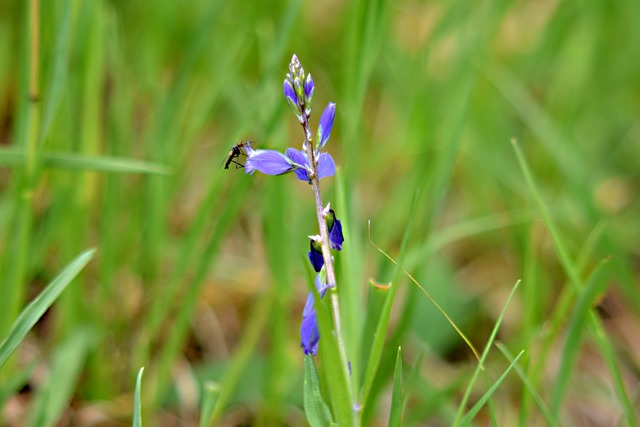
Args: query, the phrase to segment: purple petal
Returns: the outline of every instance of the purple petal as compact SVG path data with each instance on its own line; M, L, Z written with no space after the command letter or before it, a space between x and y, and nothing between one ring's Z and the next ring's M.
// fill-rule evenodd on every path
M339 251L342 249L342 245L344 241L343 233L342 232L342 228L340 220L335 219L332 227L329 234L330 245L332 249Z
M318 166L317 171L318 175L318 179L335 175L336 169L335 163L331 156L327 153L321 153L318 162Z
M285 96L287 99L287 101L289 101L296 105L298 104L298 101L297 96L293 87L291 83L288 79L285 79L283 88Z
M303 318L306 317L314 311L314 300L313 293L309 292L305 306L303 310L303 315L302 313Z
M316 311L314 307L314 300L313 293L310 292L307 299L303 312L300 330L301 338L301 346L305 354L309 354L316 355L320 336L316 316ZM322 281L321 274L318 274L314 282L317 289L322 299L326 293L328 286Z
M294 172L299 180L307 182L310 182L308 171L307 172L306 168L310 167L310 163L305 153L302 151L292 148L288 148L285 152L287 157L294 163L301 167L294 170Z
M287 103L294 114L300 119L301 117L301 111L297 95L292 83L289 79L285 79L283 87L284 93Z
M251 174L256 170L267 175L280 175L292 171L294 167L286 156L279 152L274 150L253 150L245 162L245 167L246 173Z
M309 259L313 267L316 272L320 272L324 264L324 259L320 248L315 247L313 239L310 243L310 250L308 254Z
M328 140L329 139L335 117L336 111L336 103L329 103L323 112L321 116L318 128L316 140L317 144L318 150L322 149Z
M315 356L317 353L319 338L320 339L315 310L314 311L303 317L300 328L301 342L301 346L303 349L305 356L310 354Z
M304 152L293 148L287 148L285 151L285 155L294 163L298 165L303 168L309 167L309 160Z
M305 105L309 110L310 112L311 101L313 96L314 88L314 82L312 77L309 73L306 78L304 86L305 98Z

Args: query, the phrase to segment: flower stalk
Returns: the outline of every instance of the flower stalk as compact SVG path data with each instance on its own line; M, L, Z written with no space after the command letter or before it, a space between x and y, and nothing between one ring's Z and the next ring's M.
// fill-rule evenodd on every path
M316 212L319 229L319 236L311 236L309 259L317 275L315 285L321 298L329 291L333 325L333 333L337 343L340 363L349 393L350 404L354 411L354 424L358 423L355 395L345 343L339 305L335 271L331 250L341 251L344 240L341 224L331 206L323 207L320 179L335 175L336 167L330 154L322 151L329 139L336 113L336 104L328 103L320 117L315 142L309 121L314 90L314 83L311 75L305 73L297 57L294 55L289 66L289 72L284 79L283 90L286 102L302 127L304 138L301 150L289 148L283 153L274 150L254 149L248 144L243 144L241 148L247 156L244 166L246 174L252 174L256 171L269 175L283 175L292 172L298 179L311 185L316 205ZM301 347L306 355L316 355L320 337L314 304L318 303L310 292L302 315L301 332Z

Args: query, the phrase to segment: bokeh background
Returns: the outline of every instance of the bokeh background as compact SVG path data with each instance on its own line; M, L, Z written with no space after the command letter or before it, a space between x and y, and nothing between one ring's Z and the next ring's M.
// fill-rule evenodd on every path
M512 371L476 419L477 425L547 425L530 391L553 409L557 378L569 381L555 418L563 426L633 425L639 389L640 153L640 3L634 0L365 1L75 1L4 1L0 5L0 286L2 290L0 336L5 336L18 310L85 249L97 248L96 256L37 325L0 373L1 425L130 426L135 376L144 365L143 418L148 426L198 425L203 390L213 382L220 388L217 425L305 425L302 403L302 356L297 332L310 276L307 265L308 235L318 233L310 187L291 176L269 177L221 167L233 143L252 140L259 148L282 149L302 143L302 134L282 95L282 84L292 53L315 79L313 126L327 102L337 102L336 122L327 149L338 163L338 176L322 180L324 196L344 222L346 243L336 260L347 344L356 371L364 368L383 289L396 269L368 240L397 258L406 227L412 222L404 265L481 351L516 281L523 279L499 329L498 338L513 355L524 349L520 377ZM396 347L402 344L405 367L405 425L449 425L477 363L471 350L419 288L402 274L378 378L364 416L365 425L386 425ZM572 316L597 264L609 256L593 306L598 330L586 321L580 342L567 345ZM488 382L479 381L470 396L472 405L509 364L495 346L487 359ZM513 145L514 137L528 163L539 199L528 185Z

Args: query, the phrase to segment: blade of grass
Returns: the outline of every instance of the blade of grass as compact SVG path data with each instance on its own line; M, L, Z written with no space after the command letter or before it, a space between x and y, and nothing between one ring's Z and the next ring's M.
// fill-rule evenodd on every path
M210 420L218 398L220 391L218 384L210 381L206 381L203 387L203 400L201 412L200 417L199 427L207 427L209 420Z
M528 378L526 372L517 363L514 367L517 374L542 414L545 418L547 425L554 427L560 427L560 424L557 418L552 414L550 410L536 390L534 386ZM496 346L509 362L510 363L514 363L514 357L502 343L496 342Z
M40 0L30 0L21 3L22 19L20 57L19 69L20 71L15 133L14 137L17 144L25 150L26 156L24 165L18 176L14 190L14 207L11 229L14 234L9 241L16 242L7 250L8 256L4 257L4 266L8 271L2 273L5 283L0 288L0 298L5 306L0 313L0 337L8 332L16 319L23 303L26 287L27 267L30 250L33 224L33 213L32 204L33 190L36 184L37 171L39 126L40 122L40 89L39 82L40 60Z
M56 168L70 170L93 171L101 172L122 173L159 174L166 175L170 174L169 167L154 163L132 159L106 156L93 156L71 153L61 153L44 151L40 153L40 159L42 167ZM26 153L20 149L8 148L0 148L0 166L23 166L26 160Z
M215 425L216 420L221 415L233 393L241 376L242 371L246 368L262 334L269 314L273 308L274 300L273 295L266 294L261 296L257 303L250 321L246 327L243 335L232 357L231 362L225 372L224 377L220 382L220 393L208 421L209 426Z
M380 319L376 328L374 335L370 354L366 368L361 396L361 405L366 406L373 381L379 365L388 327L388 323L393 303L397 290L402 269L402 264L406 255L407 248L419 196L419 192L416 192L409 212L409 218L403 238L396 268Z
M473 387L481 371L487 356L492 346L500 326L506 312L506 310L510 302L521 282L519 279L513 287L493 328L487 343L480 359L480 361L466 389L458 409L456 416L452 425L456 426L459 425L462 419L462 415L465 408Z
M402 347L398 347L395 369L394 370L394 382L392 394L389 420L388 427L398 427L402 425L402 415L404 403L402 376L403 367L402 358Z
M142 378L144 370L143 366L139 371L137 376L135 388L134 399L134 405L133 420L132 427L142 427L142 423L141 398L140 396L141 392L141 388Z
M63 1L45 5L49 7L57 7L61 8L60 17L57 23L57 31L55 37L55 46L52 52L53 63L46 78L47 82L44 87L43 96L42 119L38 145L42 146L44 141L48 135L61 102L63 93L66 86L68 73L67 64L69 60L71 24L71 0L63 0Z
M422 291L446 319L471 350L478 361L480 361L480 356L475 347L471 342L440 305L435 300L425 288L409 273L402 267L389 255L379 247L371 241L370 222L368 224L368 231L369 243L382 254L394 264L400 268L403 273Z
M78 329L73 333L56 349L46 381L38 391L30 409L29 426L48 426L56 424L64 411L70 404L88 353L95 344L95 335L93 331L86 329Z
M551 396L551 410L554 416L558 418L562 402L567 389L576 358L580 349L581 340L585 325L592 306L597 300L605 289L608 270L604 268L609 262L608 258L600 262L596 267L588 280L585 288L581 290L579 297L569 324L567 334L561 355L558 372Z
M91 249L84 252L69 264L53 281L49 283L41 293L24 308L17 319L8 335L0 345L0 368L4 364L26 335L33 327L44 313L54 302L62 292L92 258L95 253L95 249Z
M325 402L321 392L319 378L314 359L311 355L305 355L304 360L304 409L307 420L312 427L321 427L329 425L334 422L329 408Z
M319 350L327 386L333 414L338 425L343 426L358 426L357 412L351 401L351 395L345 373L342 367L342 362L335 336L333 333L333 328L330 298L322 299L312 280L308 286L314 297L314 306L316 311L317 321L321 339L319 345Z
M538 190L525 157L515 137L512 144L525 180L544 219L545 224L551 235L562 266L569 279L575 293L580 291L582 284L577 268L568 255L568 251L560 235ZM611 373L616 394L620 400L625 413L625 417L631 425L637 425L637 417L634 410L623 382L617 360L612 350L613 346L605 335L599 318L590 309L587 326L595 333L600 351L606 358L607 365ZM547 343L551 342L559 332L559 326L548 334Z
M524 350L521 350L520 352L504 372L498 379L487 391L469 411L460 422L463 426L468 425L477 414L484 405L506 377L507 375L515 365L520 358L524 354Z

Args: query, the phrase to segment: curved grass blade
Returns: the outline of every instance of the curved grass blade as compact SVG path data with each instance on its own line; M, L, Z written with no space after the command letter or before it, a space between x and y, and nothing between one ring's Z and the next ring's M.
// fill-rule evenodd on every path
M468 425L471 421L477 414L484 405L506 377L507 375L515 365L520 358L524 354L524 350L521 350L520 352L494 384L493 384L470 410L464 417L461 421L462 426Z
M581 340L590 311L593 304L604 290L607 284L604 266L608 265L609 259L603 259L596 267L587 282L587 284L580 294L570 321L567 334L566 339L564 344L556 381L552 392L551 405L551 411L557 419L559 414L562 401L571 377L572 368L575 364L575 360L579 351Z
M141 392L141 384L144 368L143 366L139 371L136 382L134 398L134 406L133 423L133 427L142 427L141 404L141 400L140 396Z
M514 294L522 281L518 280L513 287L505 303L493 329L483 352L479 363L468 385L455 417L453 424L455 426L459 425L462 417L463 412L470 395L472 389L481 371L489 351L494 341L501 323L504 317L507 308Z
M394 372L394 383L391 402L391 406L388 427L399 427L402 425L403 395L402 372L403 368L402 359L402 347L398 347L395 367Z
M304 360L304 409L307 420L312 427L323 427L334 423L330 410L323 398L320 388L320 383L319 378L313 357L310 355L305 355Z
M30 410L28 426L47 426L56 425L64 411L70 404L88 353L95 343L95 331L88 329L78 329L67 338L61 345L57 347L48 373L46 382L40 386Z
M86 265L91 259L97 250L91 249L84 252L68 265L53 281L49 283L41 293L24 308L14 324L8 335L0 345L0 367L3 365L31 329L37 322L47 309L51 306L61 293L67 286Z
M526 183L538 207L553 240L554 245L564 270L571 282L573 292L580 293L584 284L578 272L577 266L572 262L566 245L560 236L560 232L553 221L536 185L531 171L517 140L514 137L511 141ZM623 409L627 422L633 426L638 424L636 413L625 387L617 360L613 351L613 346L608 338L598 317L591 310L588 315L588 321L587 326L594 332L597 343L611 374L614 388ZM548 335L549 342L558 332L558 327Z
M428 291L408 272L402 267L389 255L379 247L371 241L370 222L368 224L368 235L370 244L400 269L428 298L446 319L471 350L478 361L480 361L480 356L474 345L471 342L455 323L442 307L438 304Z
M406 255L406 250L411 232L413 221L417 207L419 193L417 191L412 202L408 221L402 242L396 270L393 277L392 284L387 295L383 309L375 332L370 354L366 368L362 390L362 396L361 401L362 406L366 405L377 370L380 362L391 310L397 289L403 262Z

